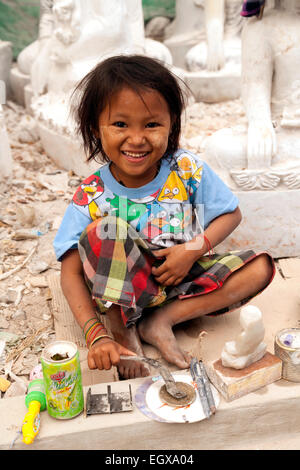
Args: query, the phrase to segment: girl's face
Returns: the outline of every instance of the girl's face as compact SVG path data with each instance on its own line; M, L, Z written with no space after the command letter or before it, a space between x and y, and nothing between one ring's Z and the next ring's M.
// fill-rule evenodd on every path
M167 150L169 136L171 129L171 118L167 103L161 94L154 90L141 91L140 95L128 87L124 88L113 95L110 101L99 116L99 132L103 149L111 162L111 171L116 179L128 187L140 187L152 181L156 174L159 161Z

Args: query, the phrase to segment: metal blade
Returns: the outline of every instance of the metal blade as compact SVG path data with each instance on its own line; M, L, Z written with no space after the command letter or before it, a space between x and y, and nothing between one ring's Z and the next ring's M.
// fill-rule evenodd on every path
M142 361L159 370L160 374L165 382L166 388L169 394L175 398L179 399L185 397L186 394L177 389L176 383L173 377L168 368L162 365L159 361L143 356L129 356L121 355L120 358L126 360L131 360Z

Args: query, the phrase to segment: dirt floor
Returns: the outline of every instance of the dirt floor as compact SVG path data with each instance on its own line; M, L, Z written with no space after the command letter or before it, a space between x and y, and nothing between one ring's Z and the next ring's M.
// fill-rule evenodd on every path
M25 385L33 368L37 365L43 347L55 337L51 295L47 280L48 275L61 269L55 258L52 243L63 214L83 175L78 175L59 169L45 154L37 133L34 121L23 108L10 101L4 106L5 118L14 161L13 175L8 182L0 184L0 376L7 378L12 383L6 392L1 392L2 398L25 393ZM186 113L182 137L182 146L201 153L203 149L204 139L218 129L246 122L240 99L218 104L195 103L189 106Z

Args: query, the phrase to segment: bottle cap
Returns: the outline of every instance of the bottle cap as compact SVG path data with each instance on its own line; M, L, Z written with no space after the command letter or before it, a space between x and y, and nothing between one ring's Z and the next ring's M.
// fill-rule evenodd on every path
M38 401L41 405L41 411L43 411L45 410L47 406L46 402L46 398L45 394L39 391L30 391L25 397L25 404L28 409L29 407L30 402L34 401Z

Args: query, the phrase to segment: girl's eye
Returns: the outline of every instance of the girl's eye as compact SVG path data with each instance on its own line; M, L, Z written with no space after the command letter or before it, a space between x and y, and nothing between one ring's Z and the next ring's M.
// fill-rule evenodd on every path
M156 122L149 122L146 126L146 127L153 128L158 127L160 124Z
M126 126L125 122L119 121L116 122L115 123L114 121L113 126L122 128L125 127L126 127Z

